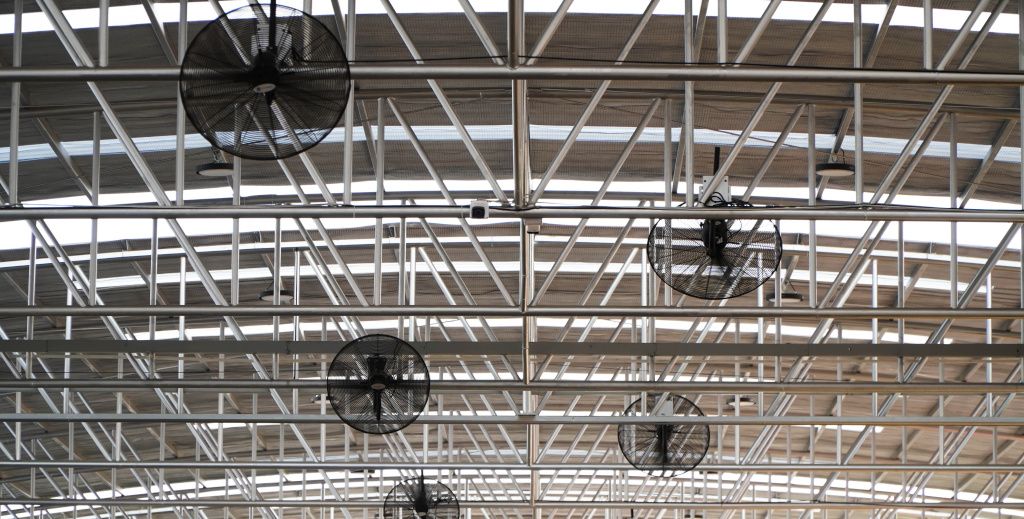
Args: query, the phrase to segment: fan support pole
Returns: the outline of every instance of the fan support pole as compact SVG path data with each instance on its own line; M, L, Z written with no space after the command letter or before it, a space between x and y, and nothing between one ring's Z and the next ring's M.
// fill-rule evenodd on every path
M513 131L512 154L514 181L514 205L517 210L525 209L530 202L529 131L527 100L527 85L525 80L512 80L513 102ZM521 256L520 310L526 310L530 305L534 296L533 245L533 235L530 223L525 220L521 222L520 250ZM525 34L523 29L525 21L523 0L509 0L507 31L509 53L507 63L510 70L519 69L524 46ZM524 315L522 322L522 348L523 382L527 389L523 391L522 415L531 415L535 413L534 397L528 387L533 377L533 368L530 357L530 344L533 339L534 318ZM530 424L527 428L527 463L531 468L536 461L539 445L537 426ZM529 504L535 507L539 486L537 470L530 472ZM532 517L539 517L539 510L534 508Z
M525 80L513 80L512 84L513 90L513 131L512 154L514 181L514 205L517 210L525 209L529 205L530 195L530 179L529 156L527 147L528 139L527 87ZM520 290L519 305L521 310L528 308L532 300L534 291L533 254L533 237L531 233L536 231L528 220L521 223L520 244ZM523 0L509 0L509 6L507 24L509 46L507 64L510 69L519 69L524 42L523 24L524 20ZM528 386L533 376L530 358L530 344L532 337L532 319L524 315L522 325L522 372L524 384ZM523 414L533 414L532 396L528 390L523 393Z

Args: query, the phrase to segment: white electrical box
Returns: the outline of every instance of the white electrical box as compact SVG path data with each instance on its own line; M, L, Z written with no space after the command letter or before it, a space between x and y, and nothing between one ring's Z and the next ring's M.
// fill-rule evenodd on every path
M729 180L728 176L724 176L714 191L721 197L721 201L727 202L731 202L731 193L729 185ZM703 176L699 195L701 199L705 199L711 201L712 197L705 197L704 193L714 176Z

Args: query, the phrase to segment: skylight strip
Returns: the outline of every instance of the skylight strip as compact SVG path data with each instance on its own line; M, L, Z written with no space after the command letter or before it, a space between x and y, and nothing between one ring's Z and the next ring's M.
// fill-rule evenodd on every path
M574 14L640 15L648 4L643 1L626 2L613 0L576 0L568 12ZM393 5L399 14L462 14L463 10L458 0L392 0ZM820 2L786 0L781 3L771 18L777 21L811 21L821 6ZM137 26L150 24L147 15L142 5L112 6L109 11L111 27ZM731 19L756 19L762 17L769 0L728 0L728 14ZM959 30L969 16L969 11L956 9L933 9L933 27L937 30ZM890 24L895 27L922 28L924 15L921 7L897 6ZM98 8L67 9L63 12L74 29L95 29L98 25ZM834 3L825 14L824 23L853 24L853 7L846 3ZM23 16L23 31L27 33L52 31L52 27L43 13L31 12ZM205 22L216 18L216 13L207 2L188 2L188 18L190 22ZM1018 18L1016 14L1002 12L990 31L997 34L1018 34ZM177 23L179 19L178 5L174 3L154 3L153 8L158 20L164 23ZM476 13L506 13L509 5L503 0L471 0ZM879 4L869 4L862 7L863 24L871 25L881 24L887 6ZM556 0L525 0L523 9L528 13L554 13L560 2ZM653 14L660 16L683 16L685 6L684 2L660 2ZM386 13L380 1L360 0L356 2L356 13L362 15L381 15ZM0 34L11 34L13 30L13 14L0 14ZM334 16L329 2L318 2L313 4L312 13L318 16ZM246 3L240 0L225 0L220 3L227 12ZM301 9L304 3L300 0L280 0L279 4ZM990 14L986 13L979 17L971 31L979 31ZM717 2L712 1L708 7L708 17L718 17Z
M586 126L577 138L579 142L607 143L626 143L635 130L633 126ZM420 125L412 128L421 142L441 142L460 141L461 137L453 126ZM512 125L468 125L466 129L474 141L509 141L512 136ZM901 153L908 140L896 138L864 136L864 152L894 156ZM733 147L741 130L723 130L695 129L695 144ZM531 140L563 142L570 134L572 127L565 125L548 125L530 124ZM134 138L133 142L144 153L173 151L177 142L174 134ZM23 162L57 158L48 144L19 145L19 160ZM957 147L958 158L983 160L992 148L989 144L959 143ZM754 131L744 146L752 148L771 148L781 132L766 131ZM71 156L91 156L93 144L91 140L61 142ZM949 158L950 143L944 141L933 141L925 151L925 157ZM995 158L997 162L1020 163L1020 147L1003 146ZM639 138L638 143L659 144L664 143L664 129L646 128ZM185 149L210 149L210 144L200 134L190 133L185 135ZM791 132L784 144L789 147L806 150L808 142L807 133ZM125 148L115 139L101 140L101 155L125 154ZM408 142L408 137L401 126L385 126L385 141ZM834 134L820 133L816 135L816 147L827 150L833 146L836 138ZM343 143L344 129L336 128L324 139L323 143ZM10 147L0 147L0 163L9 163ZM854 149L853 139L845 139L842 149L852 153ZM679 143L680 129L672 129L672 142ZM366 140L362 131L352 135L355 143ZM376 126L371 126L370 134L376 134Z
M736 323L728 324L723 319L710 323L689 319L659 318L654 321L656 329L668 332L688 332L699 321L710 327L710 334L718 334L727 325L729 333L735 329ZM865 324L862 328L852 321L843 325L842 333L844 340L867 341L872 340L872 330ZM190 339L219 337L223 330L218 326L191 326L186 318L186 336ZM359 320L366 331L384 331L396 329L398 319L390 318L369 319L365 318ZM268 324L256 324L240 325L242 332L251 339L273 335L275 325ZM816 331L815 326L802 326L784 323L782 327L783 337L810 338ZM493 318L487 318L488 327L499 329L515 329L523 327L521 318ZM535 319L538 329L560 330L568 323L568 318L550 318L543 317ZM176 340L180 337L176 322L163 329L157 329L154 340ZM598 318L592 329L609 331L618 328L619 319ZM299 329L304 332L319 334L322 330L322 322L308 319L299 323ZM925 344L929 335L909 332L904 335L904 344ZM743 335L755 335L759 329L755 319L749 322L739 321L740 330ZM282 319L277 329L280 335L292 334L294 329L293 321ZM446 326L460 326L461 322L457 317L440 318ZM477 318L465 318L471 328L478 331L484 329ZM573 329L580 330L589 325L589 319L578 319L573 322ZM889 338L881 337L880 342L900 342L894 332ZM476 379L494 380L490 374L482 375ZM138 337L148 339L148 332L139 332ZM608 377L598 377L591 380L614 380ZM944 344L953 343L952 339L946 338ZM166 325L158 323L161 327Z
M112 252L101 252L96 256L99 261L146 259L150 257L149 249ZM947 254L908 252L904 255L907 261L948 263L952 258ZM480 236L481 243L516 246L519 242L519 237L514 235L499 236ZM583 236L576 241L578 245L609 245L616 241L616 237ZM340 248L373 246L373 239L360 239L337 239L332 242ZM275 246L270 243L248 243L239 245L241 253L271 252ZM848 255L854 252L852 248L818 245L817 249L818 255ZM194 247L200 255L224 253L231 251L231 245L225 244ZM569 236L559 235L538 235L535 240L539 244L566 244ZM962 253L957 258L961 265L982 265L990 259L986 256L967 256ZM0 261L0 270L26 268L29 264L27 259ZM471 243L467 238L454 236L439 236L438 241L445 245L467 245ZM181 256L185 253L180 247L158 249L158 257ZM626 247L646 247L646 238L626 238L622 242ZM996 262L996 268L1020 268L1019 262L1013 259L1002 259ZM871 257L892 259L898 256L893 250L875 250ZM307 246L305 242L284 241L281 245L284 250L301 249ZM430 239L410 237L406 239L409 246L430 245ZM785 249L789 252L807 252L810 246L803 244L788 244ZM87 254L70 255L72 263L85 263L90 259ZM50 260L45 257L37 258L37 265L51 265ZM314 246L325 247L325 241L313 240ZM395 239L385 239L384 244L393 244Z
M98 228L100 242L109 243L133 239L148 240L152 238L152 222L147 219L125 219L116 221L100 220ZM1002 223L963 222L959 224L958 246L994 247L1002 238L1011 224ZM91 234L91 220L69 220L50 221L50 227L57 240L64 246L89 243ZM188 236L229 236L232 231L230 219L183 219L177 220ZM904 227L910 237L917 237L930 243L950 243L950 224L943 222L905 222ZM0 250L26 250L30 245L31 233L23 221L0 222L0 234L5 237ZM865 222L818 221L816 227L818 237L861 238L866 227ZM320 220L327 229L345 229L370 228L375 219L325 218ZM240 230L242 234L259 231L268 232L273 229L273 220L269 218L240 218ZM597 228L620 228L628 222L622 218L589 219L587 226ZM805 221L783 221L781 230L783 234L806 234L810 227ZM158 225L158 237L169 238L174 236L167 224L161 221ZM293 220L285 219L281 222L283 231L292 232L298 230ZM579 219L547 219L548 223L575 225ZM434 224L459 225L456 219L431 219ZM485 244L503 242L505 238L485 237L480 240ZM892 242L898 237L895 229L883 235L883 239ZM476 225L498 224L504 221L496 219L487 219ZM399 219L385 219L386 224L396 223ZM635 228L644 228L643 223L634 223ZM1015 247L1019 244L1015 240L1011 247ZM515 220L504 220L505 224Z
M147 286L147 281L140 275L104 277L97 280L97 288L103 290ZM596 274L600 262L564 261L559 269L559 273L564 275L581 274ZM928 290L948 293L950 286L948 279L941 278L921 277L915 286L916 290ZM272 279L271 271L266 267L239 268L237 277L241 280L253 280ZM462 275L487 273L489 269L480 261L452 261L456 269ZM346 265L352 274L358 276L374 275L376 267L374 263L350 263ZM491 261L493 268L499 273L517 273L521 270L518 261ZM157 274L157 284L173 285L179 283L180 276L179 272L165 272ZM835 283L837 272L817 270L817 283L826 284ZM215 281L230 281L233 273L231 269L211 270L210 274ZM396 275L400 270L398 262L383 262L380 266L383 275ZM890 275L880 275L877 282L880 287L897 287L897 277ZM555 263L548 261L536 261L533 269L539 274L550 272ZM300 277L315 278L318 272L312 266L304 265L299 268ZM794 280L807 281L811 277L807 270L794 269L791 275ZM636 276L641 275L644 265L634 262L626 270L626 274ZM295 266L281 266L281 276L285 279L291 279L295 272ZM872 284L871 274L864 274L855 281L857 285L867 286ZM188 272L185 277L186 283L198 283L202 280L196 272ZM605 271L606 275L620 271L622 263L610 263ZM441 273L451 272L443 262L435 261L434 268ZM329 272L336 277L344 275L340 267L329 265ZM416 264L418 272L428 272L428 265L420 260ZM957 284L958 292L964 292L968 286L968 282L961 282ZM986 289L983 285L977 293L984 294Z
M133 239L147 240L152 238L152 221L148 219L120 219L116 220L101 220L98 227L98 241L106 243ZM962 222L958 224L958 245L963 246L991 247L1000 242L1010 223ZM62 219L50 221L50 227L58 241L65 246L89 243L91 219ZM194 218L178 220L188 236L228 236L232 231L230 218ZM916 237L935 243L949 244L950 238L950 225L946 222L905 222L904 228L912 240ZM0 250L23 250L30 246L31 233L23 221L0 221L0 232L5 238L0 245ZM819 237L861 238L868 225L864 222L838 221L818 221L816 230ZM329 229L354 229L371 227L375 220L371 218L346 218L321 218L324 226ZM242 218L240 222L240 233L267 232L273 229L273 218ZM781 233L786 234L806 234L809 230L808 221L786 220L781 222ZM596 228L621 228L628 220L624 218L592 218L586 225ZM512 219L491 218L486 220L469 220L470 225L493 225L517 222ZM574 226L580 223L579 218L553 218L544 220L550 224ZM157 237L166 238L175 236L163 221L158 220ZM458 226L458 220L453 218L431 219L432 224ZM298 230L291 218L282 221L283 230L287 232ZM897 237L896 229L890 229L882 238L893 242ZM485 237L481 241L498 243L505 239L501 237ZM443 201L417 199L426 206ZM399 218L385 218L384 222L388 224L399 222ZM645 228L645 223L634 223L635 228ZM636 201L616 201L635 206ZM1010 246L1012 251L1019 244L1015 241ZM310 219L302 219L309 226ZM742 190L740 185L731 187Z

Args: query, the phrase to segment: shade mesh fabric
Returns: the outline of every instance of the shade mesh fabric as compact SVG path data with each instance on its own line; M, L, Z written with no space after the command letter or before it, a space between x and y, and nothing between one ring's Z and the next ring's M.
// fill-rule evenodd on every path
M336 355L329 369L327 381L328 398L335 412L348 425L362 432L376 434L384 434L398 431L415 421L422 411L429 397L430 379L426 364L420 354L405 341L388 335L368 335L349 342Z
M179 87L182 102L187 116L198 131L214 146L230 154L248 159L269 160L294 156L318 144L338 123L346 107L351 86L348 62L341 44L324 24L301 11L281 6L248 5L227 13L205 26L191 43L183 59Z
M776 224L772 221L737 218L733 219L667 219L659 221L650 231L647 245L648 259L655 273L676 291L701 299L726 299L747 294L763 284L778 268L782 253L782 239Z
M459 503L455 495L449 487L439 482L428 482L421 477L406 480L395 486L386 496L383 511L383 518L388 519L413 518L428 519L458 519L460 510Z
M710 440L710 428L707 424L628 423L618 426L618 440L621 451L628 462L636 468L660 476L668 477L692 470L702 461L708 451ZM699 417L704 415L700 408L687 398L674 394L651 394L634 402L624 411L624 416L646 417L651 416L684 416Z

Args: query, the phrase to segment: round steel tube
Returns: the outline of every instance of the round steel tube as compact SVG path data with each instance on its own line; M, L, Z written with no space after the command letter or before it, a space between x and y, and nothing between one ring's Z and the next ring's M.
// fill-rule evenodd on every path
M794 207L769 207L744 209L722 208L649 207L645 208L571 207L534 208L522 211L507 207L490 207L490 218L527 219L546 218L645 219L682 218L698 219L715 218L736 218L829 221L903 221L1024 223L1024 211L914 208L887 208L883 206L867 206L857 209L818 206L814 208ZM470 218L469 208L460 206L348 206L269 205L241 207L153 207L149 206L93 207L0 208L0 220L78 219L215 218Z
M222 316L242 317L263 316L399 316L552 317L592 316L603 317L728 318L789 318L822 319L832 318L865 319L880 317L894 319L1024 319L1024 308L975 309L929 308L826 308L818 309L787 307L536 307L529 307L525 312L517 307L455 306L333 306L246 305L232 306L198 305L176 306L142 306L56 306L0 307L0 315L9 317L48 316Z
M534 507L544 509L670 509L703 510L864 510L891 509L938 510L971 510L990 509L1023 510L1023 502L1004 503L1000 502L940 501L928 503L914 502L868 501L844 502L773 502L757 501L735 502L708 502L690 501L686 502L582 501L506 501L488 500L484 501L459 501L462 507L477 509L511 509L523 507ZM300 499L290 500L278 499L247 500L241 499L166 499L152 500L130 499L18 499L0 499L0 506L35 507L75 506L114 507L259 507L286 508L380 508L384 504L380 501L349 500L345 501Z
M460 470L557 471L580 470L632 470L633 466L623 463L536 463L532 465L508 463L400 463L288 462L263 460L250 462L244 461L118 461L118 468L132 469L207 470L281 470L311 471L316 470L339 471L347 470L354 471L398 469L405 470ZM993 465L971 464L939 465L905 464L860 464L848 465L831 463L795 464L718 464L704 463L699 466L700 471L788 473L824 471L865 472L921 472L966 473L975 472L998 473L1024 473L1024 465ZM91 470L110 470L111 464L106 461L6 460L0 462L0 468L8 469L29 468Z
M1024 393L1024 383L950 383L820 382L767 383L747 382L622 382L532 381L528 389L546 392L597 393L679 392L709 394L789 393L796 394L863 394L882 393L950 395L978 395L987 393L1006 394ZM325 388L325 380L290 380L212 379L206 380L184 379L127 380L109 379L30 379L0 381L0 391L21 391L39 389L55 390L67 388L79 391L115 391L139 389L171 389L233 391L243 390L298 389L323 392ZM465 393L519 391L527 389L520 381L454 381L442 380L431 383L431 392Z
M1024 74L1013 72L969 72L922 70L884 70L836 68L714 66L641 66L625 65L603 66L584 65L570 66L524 66L516 68L494 65L471 66L405 65L364 65L354 64L349 68L352 80L418 79L532 80L536 79L559 80L707 81L799 82L850 83L888 83L1018 85L1024 84ZM66 81L178 81L180 70L176 67L151 67L121 68L103 67L52 68L34 67L24 68L0 67L0 81L11 82Z
M665 424L703 424L717 426L729 425L818 426L889 426L930 427L937 426L1018 427L1021 421L1019 417L923 416L740 416L731 415L711 416L628 416L558 415L425 415L417 418L417 423L428 425L451 424L512 425L537 425L631 424L642 423ZM342 424L335 415L291 414L167 414L151 413L127 414L105 413L78 414L40 413L2 413L0 419L5 422L68 423L204 423L208 424L225 423L313 424Z

